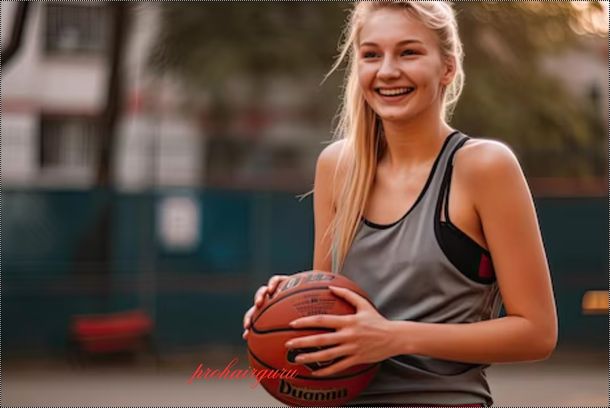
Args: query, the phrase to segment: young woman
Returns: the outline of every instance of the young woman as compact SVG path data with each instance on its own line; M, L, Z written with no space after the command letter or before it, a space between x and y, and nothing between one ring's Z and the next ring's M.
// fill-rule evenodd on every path
M382 362L379 373L354 405L491 405L493 401L485 370L490 364L548 359L557 344L557 317L551 281L533 201L518 162L511 150L499 142L468 137L447 123L464 85L463 53L454 12L449 2L433 1L357 2L351 17L342 54L331 72L347 57L349 61L342 111L337 131L339 140L322 151L317 164L314 192L315 230L314 269L343 274L358 283L370 296L376 308L351 291L333 288L333 292L353 303L358 311L352 316L314 316L294 320L293 325L300 328L311 326L335 328L334 332L298 338L287 343L288 348L317 347L321 350L300 355L299 362L339 360L315 373L329 376L358 363ZM254 306L244 315L245 339L253 312L285 277L277 275L257 291ZM507 316L498 318L502 302Z

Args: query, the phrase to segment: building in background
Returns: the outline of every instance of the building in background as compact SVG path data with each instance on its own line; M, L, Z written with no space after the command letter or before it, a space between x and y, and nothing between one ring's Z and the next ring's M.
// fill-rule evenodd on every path
M24 31L24 40L21 48L2 75L2 173L5 186L74 188L85 189L93 186L100 139L104 137L100 129L100 119L104 106L108 83L109 36L112 25L110 10L104 2L52 3L33 3ZM177 109L177 88L165 79L152 78L144 69L144 58L156 24L155 8L141 7L134 10L124 60L125 105L119 117L114 173L117 187L127 189L139 189L152 185L197 185L200 177L202 129L190 118L183 117ZM2 36L4 40L10 34L17 2L2 2Z
M123 110L119 117L114 163L114 179L119 189L138 190L152 186L277 188L305 192L312 186L315 158L331 135L330 121L310 115L312 97L316 99L320 78L316 77L297 81L279 78L271 84L254 106L240 95L247 84L236 79L227 85L227 101L232 107L230 125L223 134L218 134L210 124L209 95L201 94L201 105L193 105L180 78L154 76L145 64L160 25L160 9L154 3L135 4L130 8L131 20L122 73L125 86ZM87 189L93 187L101 133L99 121L104 107L109 77L108 66L109 37L112 23L108 5L104 2L42 2L33 4L25 29L23 46L2 74L2 166L3 180L7 186L48 187ZM607 42L600 36L582 36L578 47L557 56L544 56L542 63L549 73L558 77L577 99L593 104L605 129L608 125ZM17 2L2 2L2 38L10 33Z
M295 182L307 189L312 181L313 163L322 147L320 143L330 138L329 130L312 125L302 108L302 85L278 80L269 96L256 109L240 105L239 82L234 82L235 94L229 98L239 112L230 128L230 135L220 138L207 130L206 111L185 108L184 90L179 82L165 74L162 78L151 74L146 66L146 59L158 26L159 10L152 3L131 7L131 21L123 67L125 90L124 108L119 117L114 165L114 180L118 189L137 190L151 186L170 186L263 187L294 188ZM100 117L103 110L108 81L109 36L112 23L108 6L102 2L41 3L34 4L26 24L22 48L2 74L2 166L3 180L7 186L72 188L85 189L93 187L101 134ZM2 2L2 38L10 33L17 3Z

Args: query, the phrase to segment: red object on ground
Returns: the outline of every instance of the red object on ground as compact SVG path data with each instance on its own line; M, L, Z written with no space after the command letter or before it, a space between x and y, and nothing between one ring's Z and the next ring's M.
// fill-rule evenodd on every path
M141 347L145 338L152 333L153 324L151 319L148 314L139 310L133 311L99 315L85 315L73 317L70 331L73 338L80 347L82 351L92 353L107 353L125 351L133 351Z

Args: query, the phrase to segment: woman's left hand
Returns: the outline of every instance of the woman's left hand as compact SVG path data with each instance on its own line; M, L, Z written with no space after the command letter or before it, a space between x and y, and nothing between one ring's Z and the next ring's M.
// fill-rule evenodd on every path
M319 351L299 354L295 361L300 364L330 361L342 357L339 361L311 373L317 376L328 376L339 372L357 364L374 363L384 360L394 355L392 350L393 334L391 330L391 321L386 319L363 297L348 289L330 286L330 289L335 295L344 299L353 305L356 309L356 313L349 315L317 315L300 318L291 322L290 326L294 328L321 327L336 329L334 332L319 334L292 339L285 344L288 349L296 349L314 347L330 347Z

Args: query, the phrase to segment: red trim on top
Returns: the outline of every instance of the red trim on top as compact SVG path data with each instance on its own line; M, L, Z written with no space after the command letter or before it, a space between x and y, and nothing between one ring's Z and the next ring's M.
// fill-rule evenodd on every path
M490 258L486 254L482 254L481 257L478 272L479 277L489 279L491 279L494 275L493 267Z

